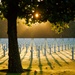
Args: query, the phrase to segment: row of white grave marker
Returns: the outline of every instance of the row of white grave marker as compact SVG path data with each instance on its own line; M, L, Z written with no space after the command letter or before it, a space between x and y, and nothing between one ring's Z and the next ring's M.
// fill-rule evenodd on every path
M54 45L56 44L52 45L54 44L50 45L49 45L46 41L44 45L40 45L40 46L35 45L36 47L37 52L37 56L40 57L40 51L41 49L45 57L46 55L46 54L48 51L50 55L51 53L52 55L53 49L55 54L57 50L58 47L58 51L59 53L61 48L62 51L68 49L68 50L71 49L72 51L72 58L74 61L74 49L75 47L74 46L70 47L72 46L68 44L68 46L63 44L61 45ZM0 44L0 51L3 50L3 55L4 57L8 49L6 45L7 44ZM26 45L22 44L24 45L19 45L19 50L20 54L21 52L25 47L26 53L28 52L28 47L26 43ZM33 52L34 50L33 49L34 45L32 45L31 48L30 53L31 51L31 56L33 59Z

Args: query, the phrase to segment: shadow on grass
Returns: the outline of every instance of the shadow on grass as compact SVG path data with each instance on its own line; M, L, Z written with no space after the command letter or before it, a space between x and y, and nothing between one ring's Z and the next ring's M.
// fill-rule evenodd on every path
M41 62L40 57L38 57L39 63L39 65L38 65L40 69L40 70L41 75L43 71L42 70L42 66Z
M73 56L71 54L65 51L65 53L69 55L69 56Z
M55 59L53 55L51 55L55 62L60 66L63 66L57 61L59 60Z
M12 73L8 72L8 69L4 69L0 70L0 72L1 74L0 75L4 75L3 73L6 73L6 75L20 75L25 72L30 72L32 70L27 69L23 69L23 72L19 73Z
M58 55L61 59L62 60L67 64L69 64L67 61L56 53L56 55Z
M2 55L0 58L1 59L5 56Z
M46 55L46 59L48 64L53 71L52 63L51 65L51 63L48 59Z
M26 53L25 51L24 55L21 60L23 60L25 58L26 54Z
M0 66L2 64L7 60L8 60L8 58L4 60L5 61L0 62Z
M59 52L67 58L69 59L71 58L67 56L63 53L61 52Z
M33 58L31 56L30 61L30 63L28 69L30 69L31 71L32 66L32 62ZM28 71L27 74L28 75L30 74L30 71Z
M37 71L34 71L34 75L37 75Z

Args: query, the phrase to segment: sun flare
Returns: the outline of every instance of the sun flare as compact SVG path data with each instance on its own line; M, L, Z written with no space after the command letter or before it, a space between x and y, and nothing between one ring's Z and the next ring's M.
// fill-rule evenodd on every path
M35 17L38 18L39 16L38 12L37 14L36 12Z

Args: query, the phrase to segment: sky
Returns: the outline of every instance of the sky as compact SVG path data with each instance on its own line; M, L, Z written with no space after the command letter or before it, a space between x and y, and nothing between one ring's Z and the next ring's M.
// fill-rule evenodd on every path
M51 24L49 22L38 24L33 25L29 27L29 26L26 25L21 22L17 25L17 36L20 38L59 38L63 37L68 38L68 37L72 38L75 37L75 33L74 35L75 31L75 22L73 22L70 24L70 28L66 29L64 29L64 31L60 34L58 34L54 31L52 31ZM8 37L7 34L7 21L6 20L2 21L0 19L0 38L3 38Z

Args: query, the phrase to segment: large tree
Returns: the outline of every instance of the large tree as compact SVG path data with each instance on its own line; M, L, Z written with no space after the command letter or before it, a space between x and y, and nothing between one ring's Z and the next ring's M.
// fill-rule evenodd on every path
M24 71L23 70L22 67L19 53L18 49L17 36L17 32L16 23L18 22L16 22L18 10L18 4L19 0L2 0L2 5L3 11L2 9L4 17L7 19L8 23L8 32L7 30L8 38L8 42L9 46L8 44L9 48L9 51L8 56L9 54L8 67L8 72L17 72L15 73L20 72Z
M74 21L75 15L75 0L2 0L2 3L0 3L0 9L1 7L0 14L2 19L2 16L6 18L8 22L8 32L7 30L8 35L9 49L9 54L8 67L8 71L11 72L21 72L23 71L22 67L19 53L18 49L17 36L17 26L16 28L17 24L16 26L17 22L17 18L19 17L20 18L25 18L25 20L28 25L38 22L40 23L41 22L46 22L47 20L51 22L56 28L60 28L59 29L58 31L60 32L65 25L66 23L70 23L68 22L72 20Z

